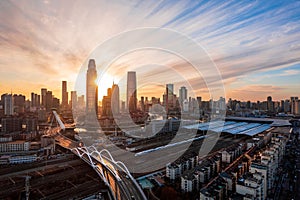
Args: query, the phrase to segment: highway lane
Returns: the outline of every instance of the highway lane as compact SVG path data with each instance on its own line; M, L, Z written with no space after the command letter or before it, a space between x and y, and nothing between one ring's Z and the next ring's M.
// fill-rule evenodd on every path
M138 199L145 199L145 197L143 194L131 179L128 179L126 174L124 173L119 174L120 169L116 170L110 169L112 165L114 169L118 169L119 167L108 159L104 159L104 157L102 157L106 169L106 179L108 180L110 185L113 188L111 188L118 199L133 199L131 198ZM78 147L78 143L71 140L63 136L57 132L55 133L50 133L55 139L57 143L65 148L72 149ZM99 161L97 159L93 158L93 162L96 163ZM88 158L86 156L85 161L89 163L90 162ZM115 177L120 177L120 181L119 179ZM111 172L107 173L109 170ZM102 167L101 165L102 169L105 169ZM116 172L117 174L114 173Z

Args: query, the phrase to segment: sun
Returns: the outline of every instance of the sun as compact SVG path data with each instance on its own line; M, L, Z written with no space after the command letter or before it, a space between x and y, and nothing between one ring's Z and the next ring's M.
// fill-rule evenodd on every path
M99 75L98 76L97 81L96 79L96 83L98 86L98 99L101 100L102 100L103 96L106 96L107 94L107 89L112 87L114 80L114 79L110 74L106 73L105 74Z

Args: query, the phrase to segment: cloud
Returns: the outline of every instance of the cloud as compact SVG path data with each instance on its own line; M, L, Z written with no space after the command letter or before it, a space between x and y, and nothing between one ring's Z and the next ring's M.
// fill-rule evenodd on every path
M254 101L259 100L263 100L267 98L267 96L276 96L274 97L278 100L280 100L279 94L288 88L270 85L247 85L236 89L231 90L229 93L232 98L244 100L250 100Z
M229 85L239 78L245 77L250 74L287 67L293 64L300 63L299 35L300 31L299 15L300 1L227 1L223 2L217 1L114 1L92 1L0 1L0 64L1 80L6 81L7 85L14 85L12 74L17 78L23 78L33 90L39 91L38 87L34 87L34 83L42 83L46 85L54 85L67 77L69 82L75 82L74 77L91 52L100 44L114 35L132 29L142 27L161 27L173 29L190 37L204 47L220 70L224 83ZM148 81L146 77L154 77L162 83L173 81L174 83L183 84L176 76L170 76L170 71L180 73L196 85L195 91L203 92L203 80L193 77L194 73L184 74L190 69L189 64L173 56L166 56L159 52L147 54L143 52L136 55L131 55L116 62L113 66L118 76L124 76L125 70L139 66L146 66L151 64L171 67L167 70L157 67L140 69L139 73ZM281 75L289 77L299 73L299 71L286 69ZM215 79L212 74L205 74L212 83ZM167 38L171 44L176 44L176 38ZM101 60L95 61L100 65L105 62ZM231 94L238 94L234 90ZM145 37L139 40L149 39ZM278 91L287 90L283 88Z

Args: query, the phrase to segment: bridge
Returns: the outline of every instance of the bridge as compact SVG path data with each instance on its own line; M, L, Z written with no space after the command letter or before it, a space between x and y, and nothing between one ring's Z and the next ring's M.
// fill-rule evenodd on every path
M54 138L57 144L71 151L79 157L93 168L108 187L112 195L115 200L128 200L130 199L143 200L147 199L143 191L138 184L125 165L125 164L119 161L115 161L109 151L105 149L99 150L93 146L86 147L75 141L68 138L61 134L61 131L66 128L56 111L53 111L53 115L57 122L59 126L50 129L46 131L46 134Z

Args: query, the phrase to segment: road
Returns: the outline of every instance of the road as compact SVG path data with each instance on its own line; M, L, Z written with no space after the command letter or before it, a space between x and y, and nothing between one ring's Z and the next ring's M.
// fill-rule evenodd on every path
M92 158L92 162L95 163L97 167L94 169L101 175L101 169L104 173L104 175L109 184L110 188L114 194L116 199L127 199L125 200L131 199L142 200L146 198L143 192L139 187L136 182L129 178L127 174L116 164L104 156L102 158L102 163L99 162L100 159ZM57 144L61 146L70 150L74 149L74 148L78 147L79 143L71 140L65 137L59 133L61 129L57 128L48 131L47 134L55 138ZM86 155L83 155L82 159L91 165L90 161Z

